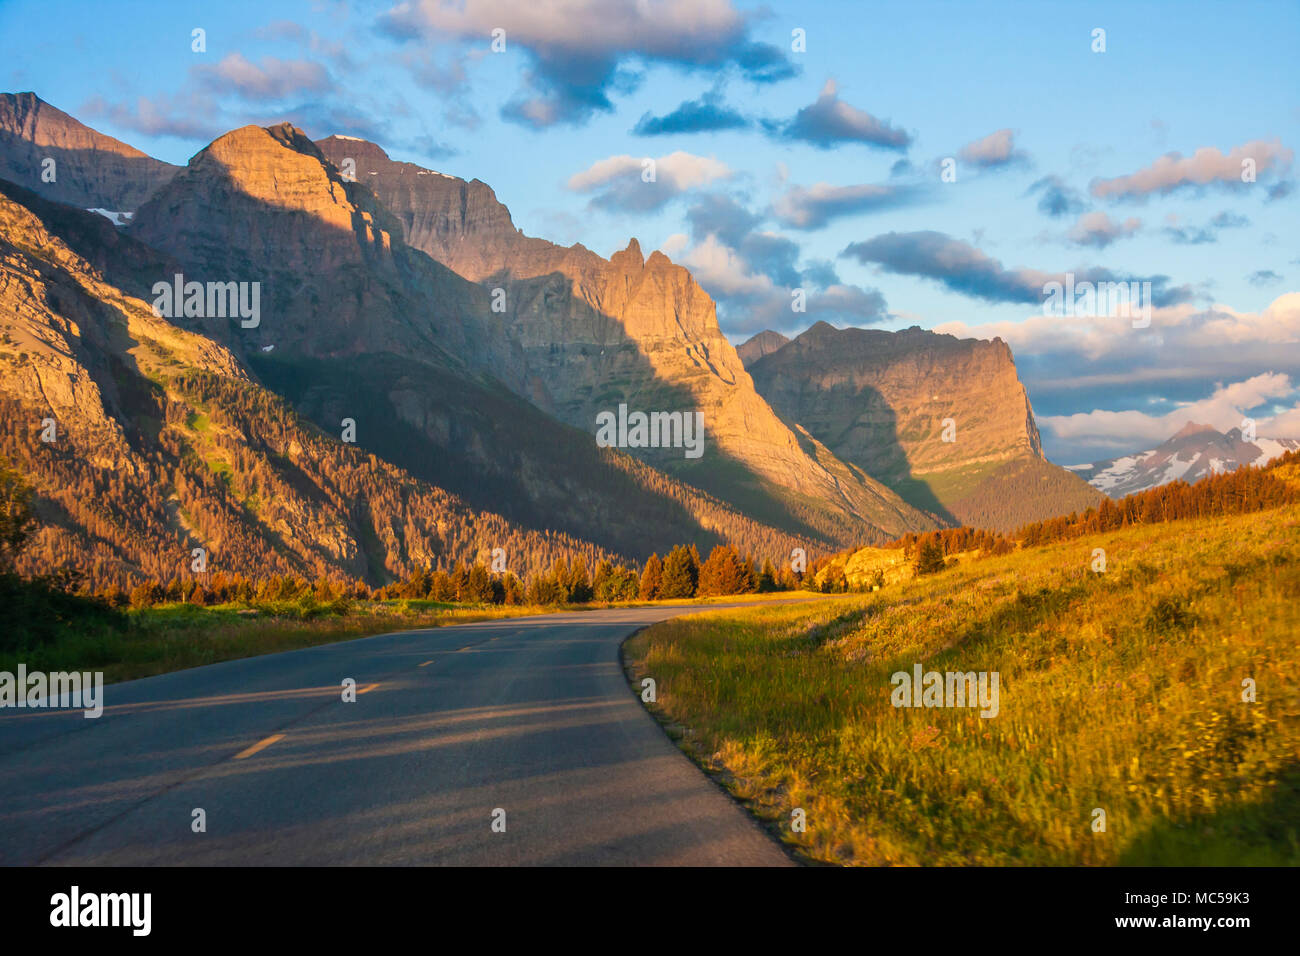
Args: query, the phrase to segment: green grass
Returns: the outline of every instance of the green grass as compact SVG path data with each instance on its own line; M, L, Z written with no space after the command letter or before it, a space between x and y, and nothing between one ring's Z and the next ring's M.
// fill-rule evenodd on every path
M687 751L806 859L832 864L1011 865L1300 864L1300 611L1300 508L1141 527L970 562L926 578L818 605L720 611L664 622L628 641L624 652L633 674L657 679L657 713ZM997 671L1000 675L1000 714L984 720L975 709L893 708L890 675L919 663L938 671ZM1089 568L1095 546L1107 550L1107 571L1094 575ZM806 811L807 831L791 832L793 809ZM1241 700L1245 677L1257 685L1256 703ZM1106 812L1106 832L1091 830L1096 807Z

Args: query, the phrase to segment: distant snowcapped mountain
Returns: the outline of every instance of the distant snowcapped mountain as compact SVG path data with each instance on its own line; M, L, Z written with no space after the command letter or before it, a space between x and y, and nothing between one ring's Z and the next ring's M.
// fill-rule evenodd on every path
M1287 451L1300 448L1300 440L1257 437L1253 442L1247 442L1237 427L1223 434L1209 425L1190 423L1155 449L1090 464L1067 466L1075 473L1112 498L1119 498L1181 479L1190 483L1210 474L1232 471L1244 465L1262 465Z

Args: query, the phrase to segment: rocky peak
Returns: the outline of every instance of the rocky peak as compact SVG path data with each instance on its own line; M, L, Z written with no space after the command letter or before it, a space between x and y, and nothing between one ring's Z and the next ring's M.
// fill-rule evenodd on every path
M283 123L269 128L246 126L221 136L190 160L190 164L140 209L128 233L181 261L188 280L260 283L262 323L250 332L223 317L203 317L204 331L244 352L270 345L282 353L295 352L318 356L389 350L404 354L419 351L464 354L486 337L472 320L491 314L481 303L485 293L401 242L402 226L363 184L344 180L338 168L298 128Z
M632 237L625 249L612 255L609 261L612 268L627 272L640 272L644 266L644 260L638 240Z
M500 271L506 262L517 258L522 239L507 210L489 186L478 180L468 181L408 163L391 160L382 148L366 140L349 137L331 136L315 144L335 167L342 168L351 159L357 182L374 193L400 224L406 242L474 282Z
M13 94L0 94L0 176L35 192L42 197L86 209L103 209L115 212L133 212L179 168L152 158L132 147L94 130L28 92ZM53 160L54 182L46 181L47 160Z
M766 330L755 335L737 347L737 352L748 369L756 360L782 347L790 341L788 337L772 330Z

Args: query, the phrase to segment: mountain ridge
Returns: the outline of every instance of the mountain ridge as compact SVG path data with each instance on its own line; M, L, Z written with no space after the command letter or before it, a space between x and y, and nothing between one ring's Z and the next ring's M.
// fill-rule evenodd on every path
M635 238L607 260L578 244L566 248L522 233L489 186L391 160L375 143L328 137L316 142L335 167L353 169L401 224L405 240L465 278L502 295L507 338L519 348L488 360L487 369L533 403L574 427L592 429L596 415L621 403L647 410L697 409L703 412L709 436L725 460L713 465L692 465L666 454L641 453L653 465L681 475L711 494L760 510L765 521L804 520L825 535L847 521L847 530L877 538L905 526L929 527L934 519L908 505L870 475L847 472L839 479L803 447L795 433L759 396L738 355L719 327L713 301L686 270L657 250L645 258Z
M137 407L166 424L128 440L173 463L189 462L195 487L245 487L258 468L239 445L245 404L268 408L279 430L308 428L328 439L349 418L381 487L401 476L459 500L458 526L504 520L517 540L569 542L535 548L639 558L678 542L735 544L745 551L782 560L797 546L816 553L932 529L955 520L951 498L915 493L919 477L953 470L953 462L910 435L895 471L810 416L770 400L754 374L804 352L860 341L906 353L891 368L926 362L941 371L947 356L991 347L1007 393L980 414L1015 440L980 450L981 416L962 418L963 467L1016 473L1012 485L1049 481L1030 407L1005 343L945 344L932 356L933 333L839 330L820 322L792 341L768 335L766 352L745 359L720 330L713 301L688 271L657 250L646 256L635 236L606 260L579 243L566 247L523 234L489 185L390 160L376 143L337 136L314 142L290 123L232 129L196 153L185 167L122 172L142 199L124 228L17 185L0 184L8 204L14 267L34 268L27 233L63 243L77 262L55 287L94 285L110 318L125 299L146 300L159 280L250 283L261 289L262 315L250 328L226 315L153 316L187 343L207 342L224 364L218 369L153 352L148 375L130 369L112 332L95 339L110 372L77 362L46 375L49 394L95 384L111 403L119 379ZM593 444L595 415L622 405L641 411L703 412L711 457L697 463L673 449L599 449ZM332 571L376 579L405 572L413 555L443 554L417 530L409 553L402 533L351 546L353 557ZM265 543L286 567L319 557L307 532L289 525L293 538ZM328 554L370 525L367 517L335 515L351 532L330 531ZM36 312L55 333L70 322L58 293ZM209 435L167 421L177 415L224 423ZM1005 515L978 502L957 511L1001 521ZM30 409L36 394L4 389L8 400ZM191 460L199 447L216 456L216 472ZM345 461L316 443L311 460ZM861 379L861 369L839 369L846 383ZM199 408L197 395L217 396L209 411ZM23 208L40 225L17 225ZM303 488L327 476L297 478Z
M1300 439L1275 439L1259 436L1248 442L1239 426L1222 432L1212 426L1189 421L1168 439L1153 449L1082 465L1068 466L1070 470L1110 497L1115 498L1161 486L1176 480L1193 482L1204 476L1231 471L1246 465L1263 465L1289 450L1300 448Z
M0 177L27 186L42 196L85 209L97 208L119 212L134 212L143 201L181 168L159 161L119 140L99 133L30 92L0 94Z

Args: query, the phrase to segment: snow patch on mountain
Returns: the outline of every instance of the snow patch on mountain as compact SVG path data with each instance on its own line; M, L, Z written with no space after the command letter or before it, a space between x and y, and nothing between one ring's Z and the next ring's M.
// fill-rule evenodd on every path
M1247 441L1239 428L1222 433L1209 426L1190 423L1156 449L1089 464L1072 465L1069 469L1114 499L1179 480L1192 483L1208 475L1232 471L1244 465L1261 466L1288 451L1300 448L1300 440L1257 437L1254 441Z
M134 215L134 211L114 211L101 208L91 208L86 211L88 211L99 214L107 218L117 226L129 225Z

